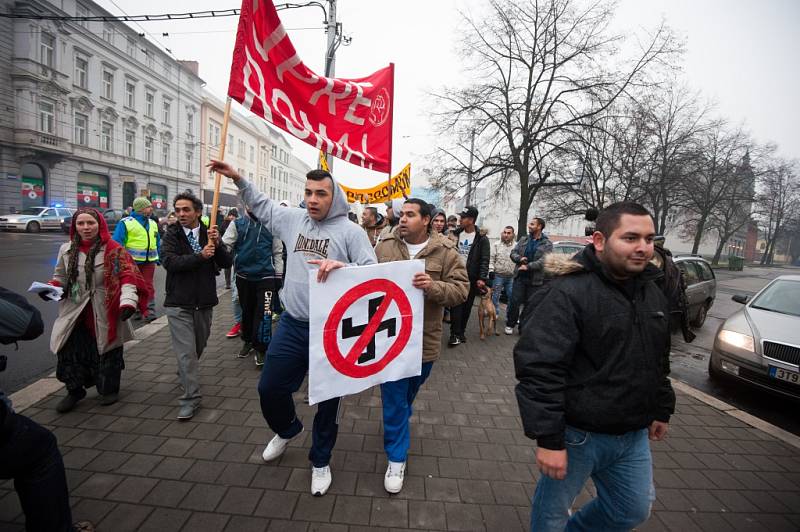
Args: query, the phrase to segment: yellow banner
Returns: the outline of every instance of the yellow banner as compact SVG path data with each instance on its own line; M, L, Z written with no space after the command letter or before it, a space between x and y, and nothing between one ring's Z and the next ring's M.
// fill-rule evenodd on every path
M346 195L348 203L374 204L381 203L394 199L411 196L411 167L409 163L396 175L391 178L391 181L386 181L374 187L366 189L357 189L348 187L339 183ZM319 155L319 165L322 170L329 171L325 152L320 150Z

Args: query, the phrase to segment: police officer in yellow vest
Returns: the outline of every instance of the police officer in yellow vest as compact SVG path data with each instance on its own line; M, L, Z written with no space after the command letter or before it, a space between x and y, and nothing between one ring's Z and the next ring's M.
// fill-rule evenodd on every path
M133 211L131 215L119 221L112 237L115 241L124 246L136 263L146 282L150 295L150 299L148 303L148 310L147 321L155 320L155 297L153 283L155 268L159 261L160 236L157 223L150 218L153 211L151 202L145 197L137 197L133 202ZM142 317L137 315L137 320Z

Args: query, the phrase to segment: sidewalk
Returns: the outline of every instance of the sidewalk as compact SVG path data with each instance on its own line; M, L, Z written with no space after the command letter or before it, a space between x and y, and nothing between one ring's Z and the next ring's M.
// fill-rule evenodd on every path
M444 351L416 402L409 467L403 492L390 498L383 489L384 460L379 389L375 389L344 399L339 436L332 462L333 484L326 497L310 497L310 466L307 458L313 409L302 403L302 393L296 396L299 414L308 428L277 463L266 465L259 455L271 435L260 413L256 388L258 373L251 359L235 359L241 341L224 338L232 317L226 291L216 311L211 339L201 362L203 407L191 422L176 422L179 388L167 327L126 350L120 403L105 408L96 404L94 390L70 414L58 415L53 407L64 392L59 390L23 412L56 432L66 465L75 520L92 519L100 532L153 531L255 531L480 530L509 532L527 529L531 498L537 477L533 443L523 435L513 390L515 383L511 350L517 337L504 335L480 342L474 315L467 344ZM720 531L739 530L800 531L800 450L679 390L677 409L667 441L653 444L657 497L652 518L639 530ZM23 530L21 510L11 481L0 484L0 530ZM584 491L576 503L581 504L591 495Z

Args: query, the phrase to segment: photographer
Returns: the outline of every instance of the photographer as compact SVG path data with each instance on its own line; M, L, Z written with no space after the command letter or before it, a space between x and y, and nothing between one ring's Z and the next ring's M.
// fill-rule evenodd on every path
M0 479L14 479L14 483L26 520L26 530L30 532L59 532L64 531L93 532L94 526L88 522L80 522L73 525L63 461L54 434L27 417L14 413L10 400L0 390ZM28 303L22 296L0 287L0 344L7 345L22 340L31 340L41 335L44 329L39 311ZM0 358L0 371L5 370L6 358L4 354Z

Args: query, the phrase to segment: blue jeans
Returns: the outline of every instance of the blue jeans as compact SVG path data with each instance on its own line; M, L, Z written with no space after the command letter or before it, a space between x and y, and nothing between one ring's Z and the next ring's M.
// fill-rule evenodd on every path
M412 404L421 386L428 379L434 362L422 363L421 375L381 384L381 393L383 409L384 435L384 447L389 461L396 462L405 462L410 445L410 433L409 420L413 412Z
M495 275L492 288L493 290L492 297L492 301L494 305L497 316L499 317L499 298L503 289L504 289L506 294L508 303L507 306L507 315L511 306L513 287L513 276L506 277Z
M296 415L294 400L292 394L299 389L308 370L309 360L309 323L292 318L288 313L284 311L268 347L267 354L258 385L258 389L262 413L271 430L279 436L288 439L293 437L303 430L303 425ZM315 468L329 465L332 451L338 435L338 413L340 398L334 398L319 403L313 424L312 445L308 455Z
M582 431L568 426L565 433L568 461L566 479L558 481L543 475L537 484L532 503L531 532L580 531L628 531L647 520L655 497L653 482L652 462L647 429L638 430L619 435L613 435ZM570 517L568 511L589 477L594 481L597 491L597 497L582 507Z
M235 323L241 323L242 317L242 311L240 303L238 294L238 290L235 281L232 285L231 299Z

